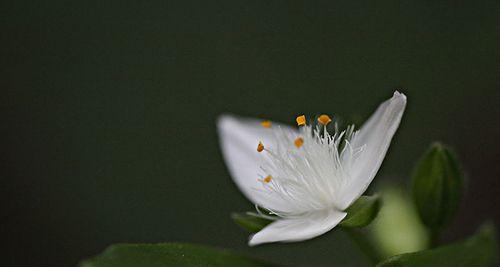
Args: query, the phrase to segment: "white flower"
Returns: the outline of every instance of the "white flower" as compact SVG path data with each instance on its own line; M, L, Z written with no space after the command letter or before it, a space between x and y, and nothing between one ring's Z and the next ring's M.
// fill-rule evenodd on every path
M318 117L318 127L307 126L305 116L297 116L298 129L281 124L242 118L226 115L221 116L218 121L218 127L221 146L226 163L235 182L246 197L258 206L265 208L277 215L279 219L270 224L250 238L249 245L280 241L287 242L306 240L322 234L334 228L346 215L344 211L366 190L376 174L384 158L394 134L399 125L406 103L406 96L396 91L392 98L382 103L359 131L353 131L353 125L344 131L330 135L325 129L331 118L325 115Z

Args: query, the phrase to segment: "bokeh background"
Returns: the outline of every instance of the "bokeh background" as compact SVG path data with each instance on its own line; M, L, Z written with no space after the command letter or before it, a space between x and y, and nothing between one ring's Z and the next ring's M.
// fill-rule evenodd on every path
M79 260L97 254L110 244L120 242L192 242L234 249L258 257L301 265L335 263L339 266L368 266L368 262L353 243L339 230L304 244L272 245L250 248L246 246L248 234L233 224L229 217L230 212L251 210L252 206L232 183L219 151L215 122L220 113L232 113L292 123L297 114L329 113L346 121L363 122L378 104L398 89L408 95L409 104L401 126L375 183L392 183L406 186L415 162L433 140L440 140L454 147L468 175L468 188L456 220L444 235L444 241L459 239L475 231L482 221L490 218L500 225L499 133L500 5L498 1L470 1L466 3L438 1L326 1L295 3L284 1L109 1L72 3L65 1L7 1L0 4L0 97L2 226L1 233L4 244L2 264L9 266L75 266Z

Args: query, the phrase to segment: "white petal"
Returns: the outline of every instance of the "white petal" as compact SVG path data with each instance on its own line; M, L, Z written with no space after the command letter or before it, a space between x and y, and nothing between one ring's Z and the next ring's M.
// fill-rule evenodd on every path
M223 115L218 118L217 124L220 142L221 147L226 164L234 181L247 198L259 206L277 211L290 211L291 206L276 194L269 193L263 190L257 190L263 188L262 183L258 181L259 177L259 173L262 174L260 169L262 154L256 151L259 140L263 143L265 147L272 147L274 143L274 135L272 129L262 127L260 120L239 118L229 115ZM272 127L280 127L287 131L297 131L291 127L273 122Z
M333 209L328 210L314 211L300 218L288 219L281 219L270 224L260 231L252 236L249 242L249 246L272 242L289 242L300 241L310 239L323 234L334 228L347 214L347 213Z
M390 144L391 140L399 125L406 105L406 96L396 91L392 98L382 103L375 112L362 127L351 141L351 145L353 148L364 146L364 151L360 157L353 163L350 174L350 180L342 190L340 208L345 209L365 191L375 176L384 158Z

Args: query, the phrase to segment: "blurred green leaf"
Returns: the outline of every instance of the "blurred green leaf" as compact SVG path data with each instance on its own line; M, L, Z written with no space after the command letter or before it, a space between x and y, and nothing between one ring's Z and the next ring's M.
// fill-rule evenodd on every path
M235 223L242 227L250 232L254 233L259 231L270 223L274 221L272 220L263 218L257 214L251 213L252 212L247 212L245 213L232 213L231 216Z
M421 159L417 165L413 175L412 192L415 203L420 217L423 223L435 234L445 226L451 219L454 215L458 206L462 192L463 182L463 177L456 158L448 148L438 143L434 143Z
M381 206L381 202L379 196L375 195L373 196L362 196L351 205L346 211L348 213L346 217L339 225L343 227L347 227L351 228L356 227L363 227L369 224L373 221L377 215L379 211Z
M121 244L113 245L108 248L101 254L93 258L80 263L79 267L171 267L190 267L194 266L199 267L232 267L236 266L247 267L278 267L274 265L255 260L229 251L198 245L188 244L164 243L162 244Z
M434 249L394 256L378 264L377 267L389 267L393 266L402 267L426 267L430 266L451 267L491 267L496 266L497 260L498 246L495 239L495 231L493 225L487 224L480 228L478 233L464 241L440 247Z

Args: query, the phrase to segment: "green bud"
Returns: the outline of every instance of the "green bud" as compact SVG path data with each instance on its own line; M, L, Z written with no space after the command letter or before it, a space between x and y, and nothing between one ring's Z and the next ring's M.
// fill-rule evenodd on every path
M426 153L417 165L413 175L412 194L420 217L422 221L432 232L436 233L449 223L456 211L461 197L463 186L463 176L456 158L448 148L439 143L434 143Z

